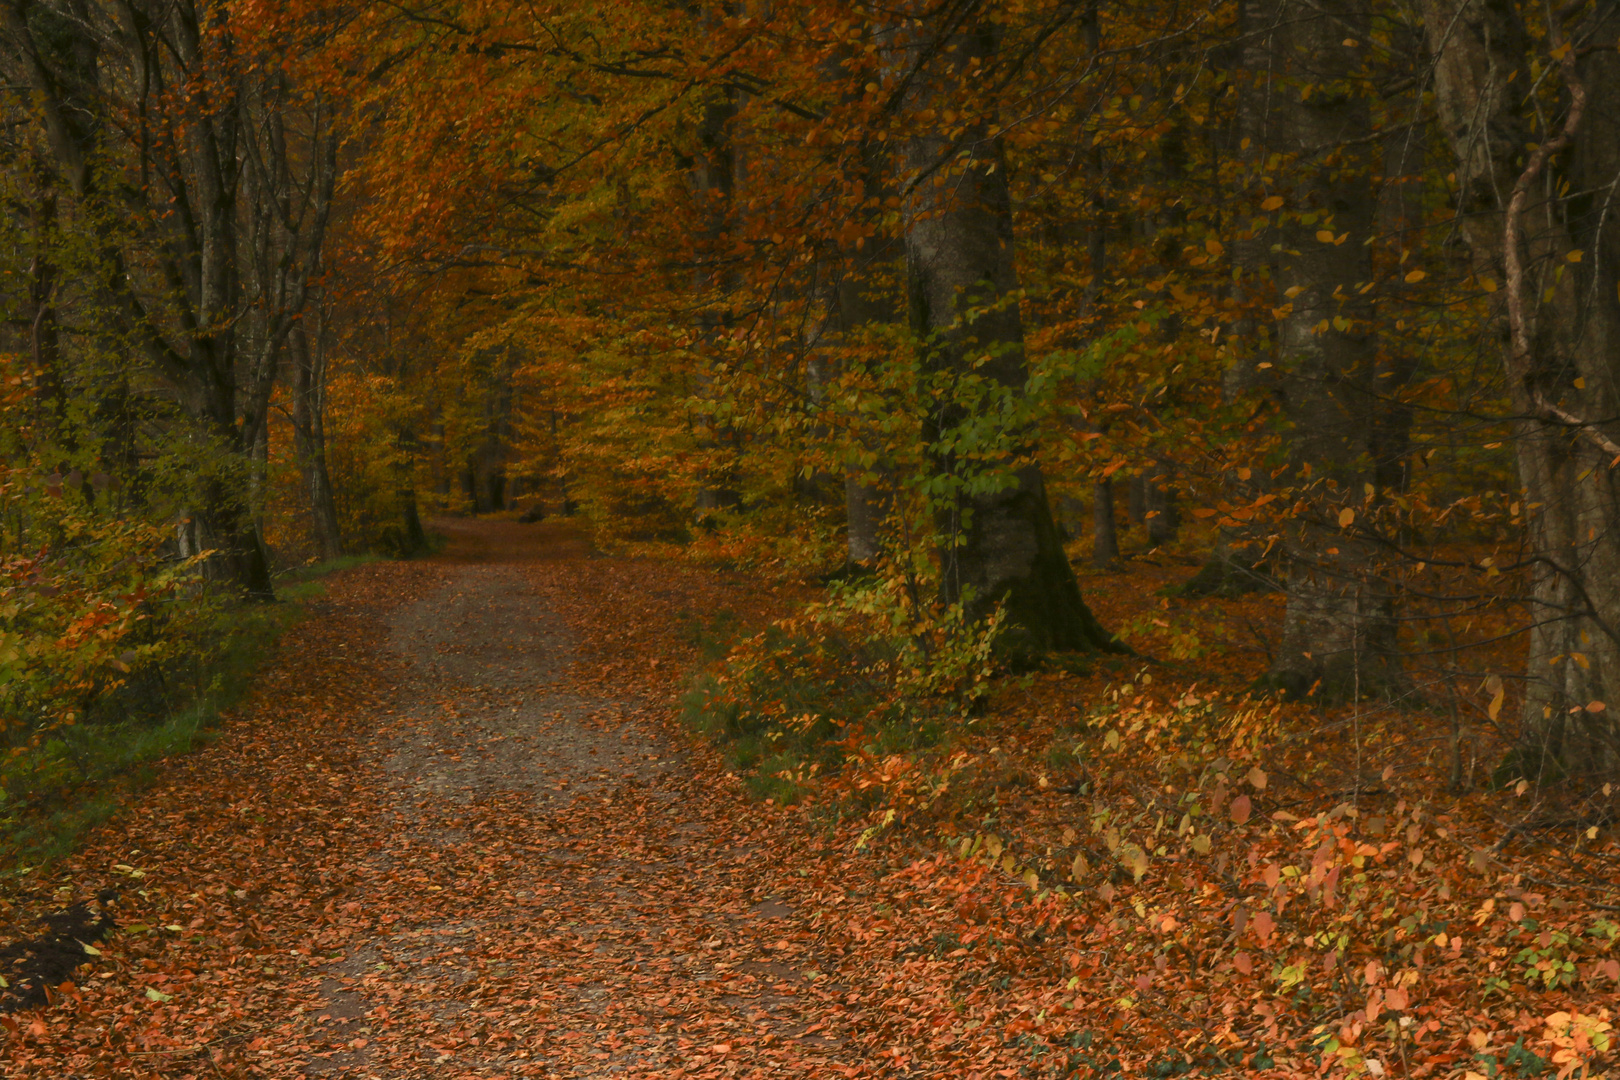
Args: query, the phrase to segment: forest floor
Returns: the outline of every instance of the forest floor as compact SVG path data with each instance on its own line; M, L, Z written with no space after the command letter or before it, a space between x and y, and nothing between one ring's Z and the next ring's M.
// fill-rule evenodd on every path
M1091 1071L1083 1050L1127 1022L1152 984L1176 976L1174 949L1130 970L1130 945L1079 971L1109 985L1076 993L1078 952L1035 958L1063 944L1062 916L1028 898L1025 869L999 857L955 871L928 836L856 848L847 828L751 798L718 751L678 726L675 706L697 660L692 631L722 611L760 619L774 602L738 578L660 561L601 557L565 523L440 522L449 546L433 560L364 564L334 577L212 746L161 766L158 781L68 860L6 887L0 964L11 1009L0 1017L0 1074L10 1077L126 1077L1065 1076ZM1241 1053L1210 1059L1215 996L1165 997L1210 1038L1157 1072L1178 1076L1202 1061L1295 1075L1306 1067L1255 1048L1254 1030L1278 1035L1279 1012L1244 991L1226 1004L1224 1036ZM1026 803L1036 824L1084 820L1052 782L1003 768L1003 819ZM1071 1056L1051 1056L1052 1024L1069 1014ZM1449 1075L1470 1052L1464 1048L1407 1074ZM1539 1010L1502 1009L1503 1028L1530 1032ZM1198 975L1214 987L1240 978L1212 961ZM1095 925L1123 935L1126 906ZM1479 1012L1452 1025L1457 1039L1480 1025ZM1176 924L1153 907L1154 935Z

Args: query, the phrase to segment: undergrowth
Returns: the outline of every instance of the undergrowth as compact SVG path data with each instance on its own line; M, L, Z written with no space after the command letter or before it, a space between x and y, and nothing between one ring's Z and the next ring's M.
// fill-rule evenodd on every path
M239 700L283 633L297 624L305 612L296 604L324 594L327 575L375 560L376 556L357 554L285 573L278 585L278 597L289 604L214 604L197 594L174 600L194 609L179 638L170 643L169 661L144 672L135 692L102 702L82 721L53 728L45 738L18 742L0 760L0 872L20 874L50 863L74 850L87 832L108 819L150 782L157 762L193 751L212 739L219 716Z
M817 776L836 772L849 756L906 754L943 745L972 716L993 675L992 651L1000 628L999 617L983 627L970 624L959 605L940 605L918 612L895 582L867 579L833 584L829 599L746 637L724 620L697 632L696 642L709 662L682 700L686 724L724 746L728 761L756 797L788 805L802 800Z
M811 804L838 843L890 851L878 914L910 911L904 932L884 930L886 948L951 966L955 990L932 1016L916 1001L905 1019L933 1032L1019 997L1030 1015L1017 1039L1037 1072L1064 1062L1060 1075L1105 1076L1121 1070L1167 1076L1267 1069L1375 1078L1446 1063L1460 1076L1590 1075L1614 1053L1612 999L1620 978L1620 932L1614 919L1612 798L1596 809L1524 780L1462 798L1446 793L1414 758L1426 741L1396 724L1356 728L1352 750L1332 720L1261 697L1157 683L1146 669L1074 695L1056 689L1080 683L1058 664L1038 675L990 680L989 643L953 629L949 610L907 624L869 590L846 592L800 616L707 648L709 663L685 699L687 721L719 742L756 797ZM1550 846L1511 840L1538 819L1557 834ZM1225 1004L1202 1020L1188 1020L1185 1001ZM1087 1026L1097 1013L1114 1018L1105 1030Z

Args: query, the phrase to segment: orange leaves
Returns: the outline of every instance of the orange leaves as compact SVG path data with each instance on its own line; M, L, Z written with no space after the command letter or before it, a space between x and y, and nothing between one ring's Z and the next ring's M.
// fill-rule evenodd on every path
M1234 824L1242 825L1248 821L1251 814L1251 801L1248 795L1240 794L1231 801L1228 812L1230 818Z

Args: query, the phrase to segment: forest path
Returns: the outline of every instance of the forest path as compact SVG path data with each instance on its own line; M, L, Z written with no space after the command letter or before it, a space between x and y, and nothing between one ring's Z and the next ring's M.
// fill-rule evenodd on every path
M20 936L38 912L115 888L118 928L33 1019L0 1032L0 1076L376 1078L671 1076L823 1077L881 1072L847 1026L842 988L806 911L782 902L766 883L791 873L791 856L762 840L761 815L707 750L674 728L671 710L692 654L679 626L730 601L716 578L652 562L599 558L568 525L447 520L448 549L433 559L368 564L335 576L256 681L252 696L211 747L164 764L152 789L10 910Z
M566 528L483 521L439 522L450 542L413 598L384 613L387 649L407 661L390 688L393 715L371 764L385 842L357 845L347 861L380 903L366 914L387 930L327 958L317 1005L302 1014L291 1032L306 1075L327 1077L672 1075L715 1070L761 1076L828 1075L846 1057L844 1040L828 1035L804 996L807 962L780 963L784 938L810 938L794 911L750 887L759 853L736 834L724 804L692 790L685 758L636 682L579 684L575 633L538 590L555 592L604 565Z

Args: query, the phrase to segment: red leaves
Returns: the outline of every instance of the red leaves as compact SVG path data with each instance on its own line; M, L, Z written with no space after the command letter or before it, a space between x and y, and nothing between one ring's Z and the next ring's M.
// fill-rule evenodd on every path
M1267 911L1259 911L1249 922L1254 936L1262 949L1267 948L1276 929L1276 923L1272 916Z

